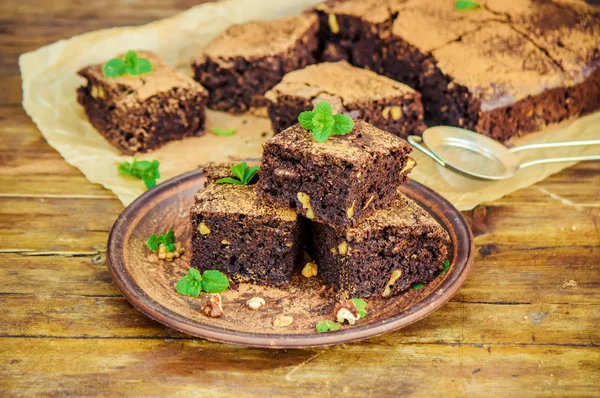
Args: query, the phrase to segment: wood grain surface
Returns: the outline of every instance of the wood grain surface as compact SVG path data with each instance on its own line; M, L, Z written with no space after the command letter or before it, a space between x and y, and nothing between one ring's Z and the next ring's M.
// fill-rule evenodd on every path
M600 389L600 163L579 164L535 185L465 213L473 228L477 256L473 271L457 297L433 315L403 330L361 342L330 348L278 351L243 348L196 339L166 328L137 312L117 290L104 263L109 229L123 208L110 192L86 181L78 170L68 165L45 141L21 108L21 85L17 64L17 55L57 40L102 27L142 23L171 15L200 1L147 0L143 1L7 0L0 3L0 236L0 396L264 396L484 396L598 397Z

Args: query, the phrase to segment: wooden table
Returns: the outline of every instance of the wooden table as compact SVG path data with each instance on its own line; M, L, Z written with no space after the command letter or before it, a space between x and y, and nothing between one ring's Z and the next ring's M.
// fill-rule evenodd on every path
M137 1L13 0L0 3L0 366L0 396L176 395L189 396L236 394L240 396L410 395L419 396L600 396L600 162L577 165L538 184L466 213L474 231L477 254L475 267L465 286L451 302L428 318L401 331L362 342L324 349L277 351L244 348L198 340L166 328L137 312L116 289L105 266L105 247L110 228L123 207L111 193L87 181L77 169L68 165L45 141L22 109L17 55L59 39L102 27L141 23L171 15L195 2L155 0Z

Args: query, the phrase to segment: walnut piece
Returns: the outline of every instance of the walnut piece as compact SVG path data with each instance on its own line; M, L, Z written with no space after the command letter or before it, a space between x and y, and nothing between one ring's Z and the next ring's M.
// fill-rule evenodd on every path
M303 208L307 210L306 214L306 218L310 219L314 219L314 214L312 206L310 202L310 196L305 193L301 192L298 192L297 196L299 201L303 206Z
M390 114L391 114L393 120L398 120L401 118L402 114L402 110L400 106L392 106L390 110Z
M335 34L339 33L340 32L340 28L335 14L331 13L329 14L328 15L328 24L331 32Z
M207 235L211 233L211 231L210 229L205 223L201 222L198 228L198 231L203 235Z
M400 270L394 270L392 273L390 278L382 295L382 297L389 297L391 294L391 288L397 280L402 275L402 271Z
M318 275L318 267L316 263L314 262L309 262L303 267L302 271L302 275L307 278L313 277Z
M217 318L223 316L223 311L221 298L220 294L213 294L210 298L204 305L202 308L203 313L207 316L213 318Z
M179 243L175 243L175 250L172 252L167 251L166 247L161 243L159 246L158 253L158 258L160 259L172 261L172 260L181 256L184 252L182 245L178 242Z
M339 244L338 248L339 254L342 255L346 255L348 250L348 246L346 242L344 241L343 241Z
M262 306L266 304L265 300L263 298L259 297L254 297L246 301L246 303L247 307L253 310L257 310Z
M91 96L96 99L101 98L99 99L104 99L105 97L105 93L103 87L99 86L92 85L91 90Z
M275 319L273 323L274 327L281 328L286 327L292 324L293 320L293 317L289 316L282 315L278 315Z
M349 219L353 217L354 215L354 211L355 201L353 201L351 206L347 209L347 218Z
M334 311L334 315L339 323L344 323L346 320L350 325L354 325L360 318L360 314L355 305L352 301L348 300L343 300L336 304Z

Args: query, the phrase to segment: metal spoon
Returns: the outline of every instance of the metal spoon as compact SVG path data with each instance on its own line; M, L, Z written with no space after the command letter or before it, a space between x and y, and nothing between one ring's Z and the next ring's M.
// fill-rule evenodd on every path
M522 163L514 153L532 149L595 145L600 144L600 140L586 140L524 145L512 148L508 148L496 141L486 136L469 130L446 126L437 126L428 129L423 133L423 137L415 136L408 136L409 143L433 159L440 173L448 175L441 170L447 169L462 176L477 180L492 181L504 180L513 177L520 169L536 165L548 163L600 160L600 154L584 156L560 157L544 158ZM450 181L446 180L454 185L456 181Z

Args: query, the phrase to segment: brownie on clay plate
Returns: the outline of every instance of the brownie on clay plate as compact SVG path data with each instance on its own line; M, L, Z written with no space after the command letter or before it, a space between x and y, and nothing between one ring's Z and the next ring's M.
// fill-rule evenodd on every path
M423 209L402 193L389 208L377 211L356 227L337 231L323 224L313 223L314 243L319 272L323 279L344 297L389 297L401 293L415 283L427 283L433 280L444 268L443 264L448 252L449 237L447 232Z
M318 49L318 17L313 14L303 14L301 15L272 21L255 21L233 26L217 37L208 45L203 54L193 65L196 80L209 90L209 108L237 113L245 112L252 108L266 107L265 93L279 82L286 73L306 66L315 62L315 54Z
M376 208L389 206L397 195L397 187L408 181L408 174L415 164L414 160L408 156L412 150L411 146L402 139L379 129L363 121L355 120L354 128L347 135L334 135L322 143L315 142L311 133L298 124L291 127L270 139L263 147L263 154L257 191L262 197L280 206L293 209L303 216L313 221L327 224L335 228L344 228L358 223L373 213Z
M352 66L345 61L331 63L323 63L309 66L303 69L288 73L279 84L265 95L269 101L268 112L275 132L278 133L297 123L298 116L301 112L312 110L316 104L324 100L332 105L334 113L344 113L354 118L358 118L386 131L404 138L411 134L419 134L424 130L423 117L423 109L418 92L403 84L369 71Z
M264 202L255 194L253 185L234 185L213 183L198 192L195 197L195 202L190 211L190 218L193 231L191 265L201 271L215 269L224 273L236 282L247 282L272 286L282 286L288 282L294 269L299 249L299 240L301 229L298 216L295 212Z
M83 106L91 124L114 146L123 154L133 154L137 152L145 152L156 149L167 142L190 136L199 136L204 134L205 110L207 99L207 91L198 83L169 65L154 54L146 51L137 51L138 57L147 59L152 65L152 72L132 76L128 74L115 77L107 77L103 72L103 64L91 65L77 72L87 80L87 85L78 89L78 100Z

